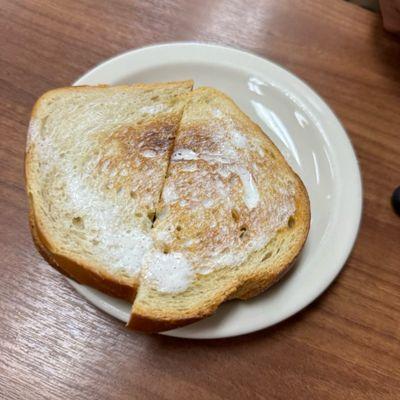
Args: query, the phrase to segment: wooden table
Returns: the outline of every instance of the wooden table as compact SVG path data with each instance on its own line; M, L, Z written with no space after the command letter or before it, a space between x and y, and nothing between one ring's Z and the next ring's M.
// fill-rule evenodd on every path
M380 17L343 1L322 0L238 1L91 1L0 1L0 130L1 274L0 281L0 399L8 399L245 399L399 399L400 383L400 220L391 209L389 199L392 191L400 182L400 41L382 31ZM361 166L364 188L364 213L359 238L344 270L328 291L304 311L273 328L239 338L211 341L182 340L160 336L148 336L127 331L121 323L96 309L73 290L62 276L46 265L33 246L28 228L23 176L23 162L27 123L35 98L48 89L69 84L94 65L122 51L156 42L195 40L221 43L250 50L280 63L308 82L328 101L344 124L354 144Z

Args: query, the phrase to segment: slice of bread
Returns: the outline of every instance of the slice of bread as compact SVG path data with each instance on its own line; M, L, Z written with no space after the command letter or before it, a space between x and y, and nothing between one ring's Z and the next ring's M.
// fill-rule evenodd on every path
M29 127L25 165L26 182L30 205L30 219L34 240L41 253L56 268L81 283L88 284L109 294L132 301L135 297L142 257L151 243L149 235L163 185L175 134L178 127L185 102L185 95L192 90L193 81L185 81L157 84L143 84L108 87L75 87L52 90L41 97L35 105Z
M138 292L133 305L129 326L135 329L152 332L166 330L193 322L212 314L223 301L234 298L248 299L262 292L281 277L289 269L305 242L310 225L310 209L308 195L302 182L289 166L271 140L225 95L211 88L201 88L192 92L183 113L161 198L157 210L157 216L152 231L153 245L144 258Z

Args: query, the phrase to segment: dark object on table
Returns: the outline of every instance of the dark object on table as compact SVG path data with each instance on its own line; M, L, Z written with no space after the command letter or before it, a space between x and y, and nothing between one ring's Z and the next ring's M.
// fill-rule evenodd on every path
M393 193L392 196L391 200L394 211L400 216L400 186L396 188Z
M383 24L385 29L390 32L395 34L400 35L400 0L380 0L380 6L381 12L383 19Z

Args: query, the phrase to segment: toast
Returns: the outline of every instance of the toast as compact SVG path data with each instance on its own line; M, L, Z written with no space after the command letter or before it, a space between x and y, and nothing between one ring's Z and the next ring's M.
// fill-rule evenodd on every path
M90 285L110 295L133 301L138 283L141 259L150 244L149 235L167 169L174 137L182 114L185 95L192 90L193 81L157 84L141 84L110 87L76 87L57 89L46 93L35 103L28 132L25 166L26 183L30 206L30 219L34 240L39 250L51 264L65 274L81 283Z
M39 251L50 264L71 278L133 303L129 327L140 331L157 332L189 324L212 314L222 302L233 298L248 299L261 293L287 272L304 245L310 225L310 209L308 196L304 185L269 138L226 95L212 88L200 88L192 91L192 81L172 83L107 87L89 87L58 89L47 93L35 104L29 129L25 168L32 234Z
M248 299L259 294L279 279L290 267L303 246L309 230L310 218L309 200L304 185L269 138L225 95L211 88L199 88L190 94L182 116L152 232L153 246L144 257L139 288L132 309L129 326L135 329L152 332L166 330L190 323L211 315L225 299Z

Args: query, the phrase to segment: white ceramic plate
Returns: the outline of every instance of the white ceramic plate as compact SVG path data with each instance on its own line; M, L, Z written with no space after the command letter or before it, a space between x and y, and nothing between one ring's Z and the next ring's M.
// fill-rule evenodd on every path
M294 269L280 283L264 294L246 302L232 301L222 305L214 316L186 327L169 331L166 335L190 338L217 338L246 334L275 324L293 315L306 306L322 293L335 278L344 264L355 241L360 221L362 205L362 191L359 167L349 139L340 123L326 103L308 86L288 71L267 60L239 50L214 45L193 43L173 43L153 46L130 51L109 60L93 69L76 81L74 85L115 84L193 79L196 86L207 85L217 88L231 96L241 109L267 132L306 185L310 197L312 217L310 233L305 247ZM93 289L70 281L78 292L99 308L125 322L129 319L130 304L105 295Z

